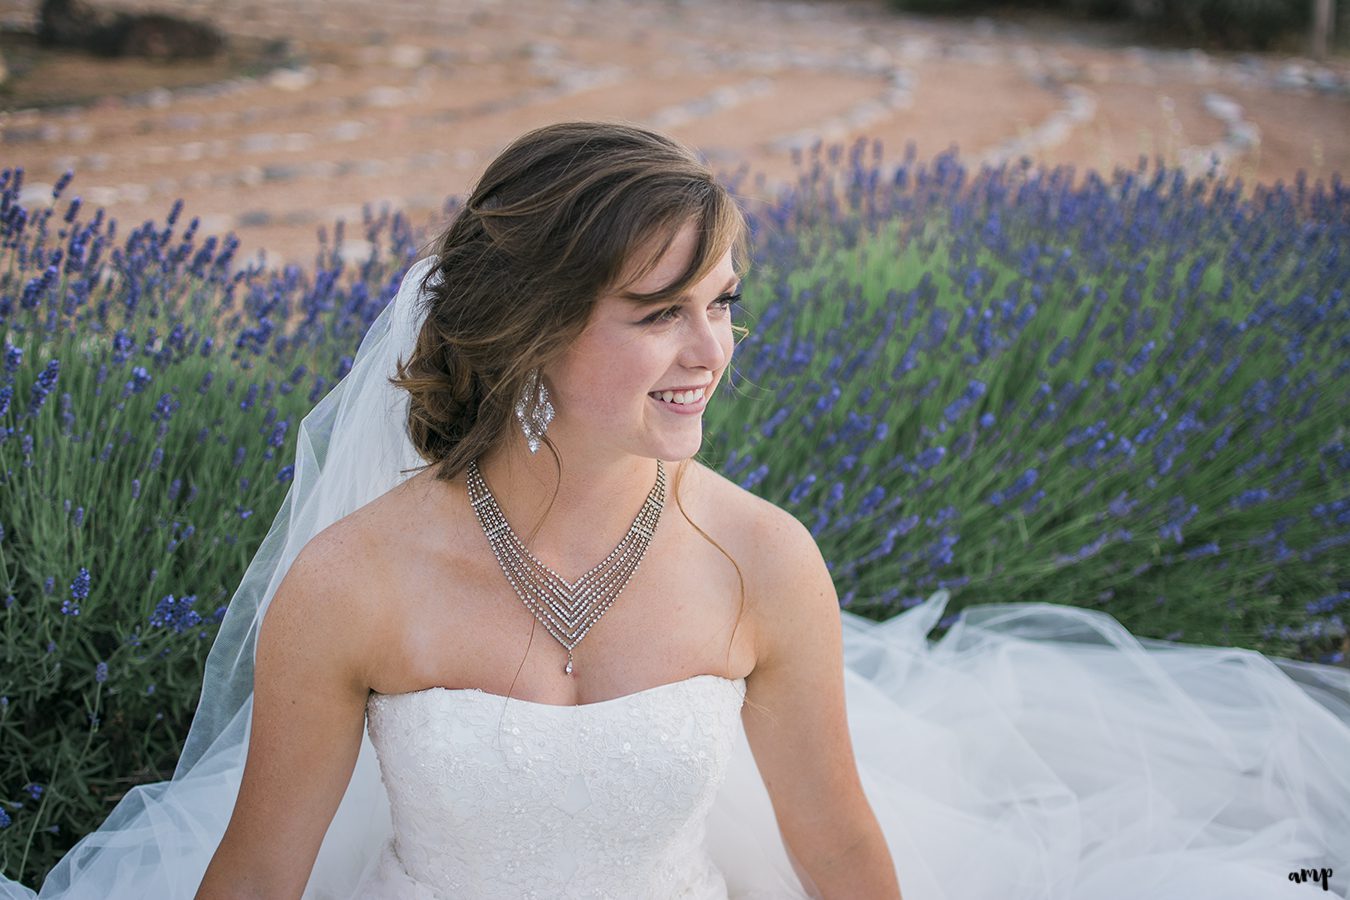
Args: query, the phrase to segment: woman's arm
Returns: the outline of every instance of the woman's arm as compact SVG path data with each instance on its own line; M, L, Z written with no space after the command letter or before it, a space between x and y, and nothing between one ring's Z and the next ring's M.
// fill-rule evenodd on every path
M756 602L757 663L747 679L747 701L743 716L748 742L767 789L792 863L807 890L825 900L900 900L896 871L883 835L860 784L847 725L843 680L842 627L837 595L822 556L808 530L788 513L776 509L760 538L759 547L770 548L757 567Z
M225 833L197 891L198 900L233 898L300 898L324 836L352 774L361 744L368 687L362 665L362 610L354 598L352 552L334 532L324 532L302 550L278 588L262 624L257 645L251 732L238 800Z

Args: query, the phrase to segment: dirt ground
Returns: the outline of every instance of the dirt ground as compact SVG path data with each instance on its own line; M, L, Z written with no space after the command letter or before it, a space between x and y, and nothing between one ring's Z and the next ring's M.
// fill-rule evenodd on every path
M207 233L236 232L249 255L265 251L271 263L311 261L319 226L359 222L363 206L402 208L419 228L440 222L446 197L463 192L495 153L528 128L570 118L624 119L655 126L697 147L728 173L744 166L764 179L755 192L765 196L794 174L793 149L866 137L882 141L886 162L897 163L911 142L922 161L954 145L971 166L1021 158L1108 172L1148 156L1198 172L1213 167L1251 183L1290 182L1301 169L1314 181L1350 171L1350 59L1317 64L1290 56L1221 54L1144 46L1130 29L1039 18L935 19L895 14L880 0L402 0L375 5L354 0L157 0L153 7L213 21L232 35L231 55L211 63L175 64L106 60L40 50L20 32L33 27L35 0L0 0L7 82L0 90L0 165L26 168L29 202L42 202L62 171L77 172L71 191L129 224L163 216L178 197ZM363 256L363 243L349 236L347 253Z

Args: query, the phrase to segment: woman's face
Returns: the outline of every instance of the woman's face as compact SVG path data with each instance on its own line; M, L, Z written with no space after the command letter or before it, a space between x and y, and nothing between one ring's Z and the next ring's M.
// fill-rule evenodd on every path
M609 447L621 453L674 461L694 456L702 443L702 413L731 360L733 345L731 296L740 290L729 251L685 296L658 306L641 307L613 294L600 298L584 331L558 362L543 373L556 407L556 417L549 430L563 440L598 449ZM694 252L697 236L693 224L684 226L652 270L628 287L639 294L659 290L674 281L685 269Z

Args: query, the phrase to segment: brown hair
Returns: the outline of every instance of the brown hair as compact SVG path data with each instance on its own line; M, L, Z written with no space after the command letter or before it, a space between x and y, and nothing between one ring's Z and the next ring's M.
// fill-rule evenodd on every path
M512 423L514 402L530 370L553 362L582 333L600 296L624 288L619 282L638 253L654 244L657 250L630 278L635 281L651 269L684 224L696 222L700 239L686 271L660 291L644 295L624 294L636 302L656 302L677 296L709 272L729 248L735 252L739 269L744 263L745 222L733 199L692 152L667 137L629 125L580 122L548 126L529 132L510 145L489 166L435 248L436 262L423 281L428 313L410 359L401 362L394 384L410 392L408 432L420 455L438 468L437 477L448 480L505 438Z
M614 291L638 304L656 303L678 296L704 277L730 249L738 271L746 266L746 223L733 198L692 151L668 137L633 125L575 121L542 127L520 137L492 161L435 247L436 262L422 284L427 314L409 360L400 360L393 384L409 392L408 432L417 451L441 480L451 480L472 461L511 437L515 402L530 371L556 360L583 331L599 298ZM661 290L641 295L623 290L652 269L678 233L689 222L696 226L698 241L686 271ZM681 465L671 489L683 517L733 563L741 583L741 611L744 607L744 577L734 559L688 517L680 500ZM543 437L561 476L562 460L546 433Z

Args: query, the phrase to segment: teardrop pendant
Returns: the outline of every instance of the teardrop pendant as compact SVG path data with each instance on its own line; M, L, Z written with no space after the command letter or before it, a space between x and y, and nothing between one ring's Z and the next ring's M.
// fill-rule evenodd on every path
M573 662L572 655L571 651L568 651L568 660L564 670L566 675L571 675L573 671Z

